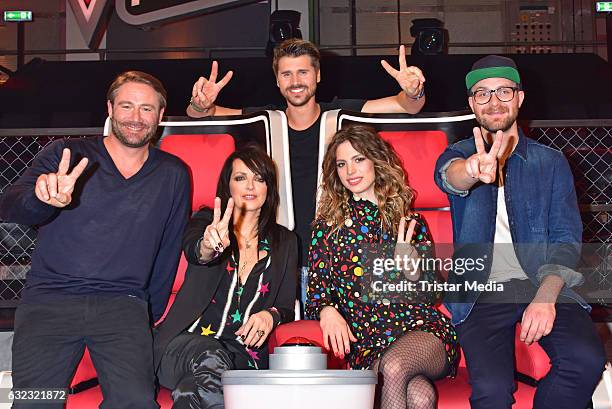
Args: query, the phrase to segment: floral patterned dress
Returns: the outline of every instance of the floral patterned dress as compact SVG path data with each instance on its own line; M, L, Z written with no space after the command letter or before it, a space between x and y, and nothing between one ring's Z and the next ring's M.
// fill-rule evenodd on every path
M351 344L351 350L347 357L350 367L354 369L368 369L384 351L406 332L419 330L432 333L444 343L450 372L449 376L454 376L458 362L458 347L456 331L448 319L435 309L432 304L421 302L391 302L372 297L370 275L366 273L366 248L374 246L394 246L396 239L395 235L382 229L378 206L369 201L350 198L349 204L350 217L337 232L325 222L319 221L314 225L309 254L309 280L306 313L310 319L319 319L319 310L326 306L335 306L345 319L358 341ZM432 242L424 220L417 212L410 215L417 221L412 243L422 257L432 250ZM420 280L433 280L434 271L423 271ZM404 276L396 272L385 278L399 283Z

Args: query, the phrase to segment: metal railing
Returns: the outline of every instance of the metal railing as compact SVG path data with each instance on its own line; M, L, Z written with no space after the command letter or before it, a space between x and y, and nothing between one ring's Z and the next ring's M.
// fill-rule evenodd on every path
M108 56L114 54L133 54L137 55L156 54L169 54L173 53L182 54L188 53L203 54L210 58L219 53L253 51L260 52L263 57L266 52L266 47L197 47L164 47L119 49L115 48L81 49L51 49L19 50L14 49L0 50L0 56L15 56L22 55L26 56L59 55L98 54L101 60L107 60ZM539 46L546 47L591 48L595 50L599 47L606 47L608 42L601 40L593 40L591 41L520 41L462 42L448 42L448 48L475 48L474 52L479 53L478 49L494 47L505 48ZM394 49L398 47L398 43L387 43L383 44L360 44L356 45L344 44L321 44L317 47L322 51L363 50L383 50ZM406 42L405 45L411 45L413 42Z

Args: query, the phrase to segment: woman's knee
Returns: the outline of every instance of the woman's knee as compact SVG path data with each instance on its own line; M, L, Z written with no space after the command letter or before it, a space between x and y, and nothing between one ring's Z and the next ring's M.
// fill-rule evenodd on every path
M383 379L389 379L398 380L403 378L407 378L410 374L409 365L403 365L403 362L399 359L395 359L392 357L387 356L383 356L378 366L378 371L383 377Z
M407 407L411 409L431 409L436 407L437 396L435 388L432 382L426 377L421 375L417 375L408 382L406 394L407 396Z
M233 360L232 362L233 354L222 347L211 349L203 349L195 352L190 361L190 368L192 373L197 377L199 373L216 374L219 376L227 370L233 369Z

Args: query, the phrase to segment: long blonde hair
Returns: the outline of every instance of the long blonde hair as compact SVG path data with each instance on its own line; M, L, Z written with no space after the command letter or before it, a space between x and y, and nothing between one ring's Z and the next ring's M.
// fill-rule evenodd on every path
M386 230L396 233L401 217L407 214L414 196L414 191L409 187L407 177L402 167L401 161L389 143L382 139L373 128L361 125L353 125L336 133L333 137L325 154L322 167L322 176L321 195L317 213L316 220L330 223L333 227L332 231L337 231L349 216L348 203L349 198L352 193L343 185L338 175L336 165L336 151L339 145L347 141L351 144L354 149L372 161L374 165L375 176L374 189L383 226Z

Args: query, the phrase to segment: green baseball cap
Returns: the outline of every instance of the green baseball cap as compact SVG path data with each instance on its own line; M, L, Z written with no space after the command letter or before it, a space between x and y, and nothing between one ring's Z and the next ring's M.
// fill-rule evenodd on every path
M469 90L478 82L487 78L506 78L520 85L521 81L520 76L515 63L512 59L506 57L495 55L489 55L478 60L474 63L470 72L466 76L465 80L467 89Z

